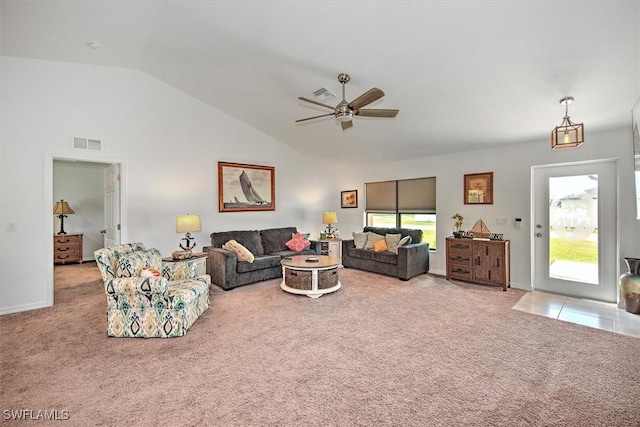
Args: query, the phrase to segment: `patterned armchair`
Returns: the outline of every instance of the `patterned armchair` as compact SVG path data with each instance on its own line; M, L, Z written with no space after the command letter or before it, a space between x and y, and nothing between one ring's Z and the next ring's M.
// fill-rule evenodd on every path
M196 275L196 266L194 262L163 263L158 249L146 249L142 243L134 243L120 245L95 251L94 255L103 278L107 300L108 336L121 337L175 337L184 335L192 324L210 307L209 292L211 280L209 275ZM154 269L161 273L160 276L141 277L142 269Z

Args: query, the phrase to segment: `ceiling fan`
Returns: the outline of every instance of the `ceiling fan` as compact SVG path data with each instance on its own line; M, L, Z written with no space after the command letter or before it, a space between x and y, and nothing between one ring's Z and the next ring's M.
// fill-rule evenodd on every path
M345 86L350 80L349 74L341 73L337 77L342 86L342 101L335 107L330 106L304 97L299 97L298 99L324 107L331 109L332 113L296 120L296 123L314 119L333 115L341 123L343 131L353 126L353 116L363 116L385 118L394 118L400 110L392 109L363 109L363 107L383 97L384 93L381 89L373 88L361 95L357 98L350 102L346 102L345 91Z

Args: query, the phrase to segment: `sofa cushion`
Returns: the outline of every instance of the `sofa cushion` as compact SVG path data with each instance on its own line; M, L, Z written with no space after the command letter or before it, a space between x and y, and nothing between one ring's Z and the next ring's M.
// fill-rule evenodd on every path
M365 246L367 242L368 236L368 232L356 233L358 232L353 232L352 235L354 239L354 244L357 249L363 249Z
M157 249L152 248L147 250L137 251L125 255L118 259L118 262L115 275L117 278L136 277L140 277L143 268L151 268L160 271L162 267L161 255Z
M282 228L266 229L260 231L261 241L263 251L262 254L269 254L280 251L286 250L288 249L286 244L297 231L296 227L284 227Z
M163 277L169 280L183 280L194 279L196 276L197 266L195 262L190 262L186 261L184 262L168 262L163 264L162 273L162 277Z
M245 261L249 263L254 263L254 256L252 252L238 242L234 240L230 240L225 243L224 247L228 250L235 252L239 261Z
M387 246L386 250L392 253L397 253L397 248L402 237L401 234L386 234L385 237L385 241Z
M240 261L237 263L236 270L238 273L242 273L264 269L275 267L280 267L280 263L281 259L280 256L274 255L262 255L254 258L253 264L245 261Z
M381 252L374 252L371 257L371 260L387 264L397 264L397 262L398 256L387 251L383 251Z
M221 248L230 240L235 240L249 250L253 255L260 255L264 254L261 239L260 232L257 230L249 230L247 231L232 231L211 233L211 246L217 248Z
M367 260L372 258L372 256L375 252L372 250L363 249L349 248L348 253L349 256L355 258L363 259Z
M366 226L362 231L368 232L372 232L380 235L393 234L401 234L403 238L408 235L411 236L413 243L418 243L422 241L423 231L418 229L394 228L383 228Z
M296 233L293 238L286 242L286 246L291 250L296 251L301 251L308 248L310 246L310 242L303 237L300 233Z
M378 241L384 239L384 234L382 235L371 232L370 233L369 231L366 246L365 244L364 249L373 249L373 245Z

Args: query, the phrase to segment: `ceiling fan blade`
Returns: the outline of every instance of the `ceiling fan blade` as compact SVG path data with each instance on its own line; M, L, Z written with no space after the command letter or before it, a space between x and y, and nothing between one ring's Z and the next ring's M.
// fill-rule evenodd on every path
M335 107L330 106L313 100L303 97L298 97L299 100L302 100L311 103L328 108L332 110L335 110Z
M347 128L353 127L353 121L351 120L352 121L347 121L341 122L342 128L344 130L349 129Z
M360 116L375 117L391 118L396 116L400 110L390 109L361 109L355 111L355 114Z
M330 116L334 116L334 113L329 113L327 114L321 115L297 120L294 122L301 122L318 118Z
M354 100L350 104L349 102L349 107L354 110L357 110L383 97L385 92L377 88L372 88Z

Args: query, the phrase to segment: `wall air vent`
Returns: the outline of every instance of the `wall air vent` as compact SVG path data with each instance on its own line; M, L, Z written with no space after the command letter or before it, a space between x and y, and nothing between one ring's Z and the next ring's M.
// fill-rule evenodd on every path
M72 148L74 149L94 151L101 151L102 147L102 141L100 140L87 138L77 137L73 137L72 142Z
M313 94L318 101L322 101L335 98L335 95L328 89L324 87L321 88L313 92Z

